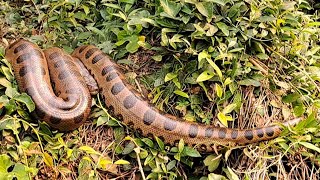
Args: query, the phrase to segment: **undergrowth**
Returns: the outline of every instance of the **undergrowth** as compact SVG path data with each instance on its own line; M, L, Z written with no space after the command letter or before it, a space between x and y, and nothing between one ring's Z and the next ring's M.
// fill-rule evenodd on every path
M205 0L201 1L193 0L97 0L22 0L4 1L0 0L0 35L2 39L0 46L1 71L0 80L0 137L1 141L0 154L0 179L108 179L210 179L319 179L320 147L318 111L320 107L319 91L320 69L320 34L318 9L320 5L313 1L301 0L259 0ZM189 121L233 128L249 128L266 126L276 122L283 122L295 117L302 117L306 119L294 127L286 128L281 137L270 141L241 146L217 146L216 152L209 153L200 153L192 147L186 146L181 139L177 147L171 147L164 144L160 138L150 139L144 137L118 122L117 117L111 117L98 96L94 98L90 120L78 129L68 133L60 133L49 128L45 123L36 121L30 114L35 108L31 99L27 94L19 92L10 64L4 57L4 49L10 42L21 37L25 37L43 48L58 46L69 52L82 44L94 44L114 59L126 73L126 78L145 97L159 109Z

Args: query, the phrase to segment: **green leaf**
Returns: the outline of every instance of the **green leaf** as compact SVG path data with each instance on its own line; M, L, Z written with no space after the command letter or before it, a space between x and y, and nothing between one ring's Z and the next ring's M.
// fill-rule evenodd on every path
M245 79L238 82L239 85L252 86L258 87L262 84L258 81L253 79Z
M290 103L294 102L299 99L301 95L299 93L295 92L296 93L292 93L287 95L282 98L282 101L285 103Z
M1 161L0 168L0 179L4 179L3 175L4 175L9 172L7 172L7 171L10 166L13 165L12 161L11 161L9 156L5 154L1 154L3 155L0 155L0 163Z
M208 2L212 2L220 5L223 6L228 2L231 0L205 0Z
M174 93L183 97L188 98L189 98L188 94L180 90L175 90Z
M200 82L205 81L210 79L215 75L211 72L209 71L205 71L203 72L197 77L196 82Z
M152 148L154 147L153 141L148 138L144 138L142 139L141 139L145 144Z
M299 142L299 144L304 145L302 146L306 146L305 147L318 152L319 154L320 152L320 148L316 146L313 144L306 142Z
M29 111L30 112L34 111L35 107L35 105L30 96L29 96L25 93L24 93L14 96L14 100L16 100L16 101L24 103L27 107Z
M180 153L183 151L184 147L184 140L182 139L181 138L178 144L178 149Z
M237 106L237 104L235 103L231 103L233 104L230 104L226 107L224 108L222 112L225 114L227 114L233 111Z
M220 122L226 127L228 127L228 121L226 115L221 112L219 112L217 116Z
M91 147L87 146L82 146L78 149L84 151L89 154L95 154L99 155L100 153L96 151Z
M125 160L121 159L119 161L118 159L115 163L114 161L114 164L121 165L126 165L131 163Z
M239 180L239 177L233 172L231 168L227 167L228 168L223 168L223 170L226 174L229 179L232 180Z
M192 148L188 146L185 146L183 150L183 154L185 154L190 157L201 157L200 153L195 149Z
M294 112L295 116L299 116L298 117L303 115L305 111L305 106L302 104L298 104L300 105L295 106L293 110L294 110Z
M207 166L208 166L209 173L210 172L212 172L217 169L220 163L221 159L221 155L219 156L214 155L210 155L206 157L204 161L204 165Z
M221 86L217 83L215 85L215 90L218 97L221 98L223 94L223 90Z
M164 150L164 144L162 140L156 136L155 135L155 139L158 145L161 150Z
M213 16L213 3L209 2L198 2L194 5L196 5L196 7L200 13L209 19L211 19Z
M53 159L51 155L46 152L43 153L43 157L45 164L49 167L53 167L54 166L53 161Z
M160 0L160 4L163 8L163 9L168 15L172 17L176 17L176 16L179 12L181 10L181 6L183 6L179 3L172 2L171 0Z
M229 36L229 25L228 27L225 23L221 22L217 22L219 23L216 23L218 27L223 33L225 36Z
M165 78L165 82L167 82L177 77L179 75L176 73L170 73L166 74Z

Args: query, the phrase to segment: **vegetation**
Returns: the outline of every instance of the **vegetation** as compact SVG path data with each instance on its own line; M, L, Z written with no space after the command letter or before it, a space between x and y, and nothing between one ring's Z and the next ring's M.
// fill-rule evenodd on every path
M1 71L0 80L0 105L1 109L0 132L0 179L100 179L112 178L119 179L232 179L319 179L320 149L320 130L318 116L320 105L319 91L320 67L320 34L318 9L320 4L305 0L200 0L53 0L22 0L4 1L0 0L0 35L2 39L0 46ZM151 102L158 108L189 121L233 128L248 128L269 125L273 122L282 122L296 116L302 116L306 119L293 128L286 128L282 136L274 140L243 146L217 146L217 151L210 154L201 154L181 141L177 147L166 146L160 139L145 138L117 121L116 117L110 117L99 98L95 96L90 121L71 133L61 133L51 129L44 123L35 121L30 114L35 107L29 95L19 92L9 63L4 56L4 49L11 41L23 36L43 47L59 46L69 52L78 46L84 44L93 44L112 56L126 73L127 79Z

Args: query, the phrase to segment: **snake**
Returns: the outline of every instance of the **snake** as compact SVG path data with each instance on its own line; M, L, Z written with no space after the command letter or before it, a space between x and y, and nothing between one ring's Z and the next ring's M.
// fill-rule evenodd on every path
M63 132L73 130L77 128L86 121L90 113L92 100L91 96L92 92L88 86L93 89L95 81L97 84L96 92L100 93L100 96L109 112L125 125L135 130L144 137L157 137L164 141L164 143L174 146L182 139L186 145L193 146L201 151L208 152L212 152L215 148L215 144L236 144L243 145L273 139L279 136L285 126L291 126L297 124L302 118L294 118L281 124L276 124L264 127L258 127L250 129L241 129L222 127L193 122L186 121L181 118L162 112L156 108L144 98L133 86L129 84L119 66L106 54L94 45L84 45L80 46L73 51L71 55L56 47L54 47L43 50L33 43L24 39L19 39L12 43L6 48L5 57L10 62L20 91L27 93L32 99L36 106L33 115L38 119L45 122L53 128ZM85 78L79 68L85 67L87 76L91 76L94 82Z

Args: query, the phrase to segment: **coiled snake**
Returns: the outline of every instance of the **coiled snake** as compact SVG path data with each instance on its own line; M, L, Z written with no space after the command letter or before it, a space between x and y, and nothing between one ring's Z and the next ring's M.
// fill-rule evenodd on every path
M52 127L62 131L68 131L79 127L87 118L90 112L91 100L90 92L87 87L86 81L79 72L78 65L72 59L79 59L97 82L99 90L108 109L127 125L132 127L145 136L154 136L161 137L165 143L173 145L182 138L187 145L197 145L201 151L213 151L213 143L226 144L230 143L244 144L267 140L278 137L282 129L279 125L245 130L216 127L194 123L184 121L174 116L168 115L161 112L150 105L127 83L123 75L116 64L109 57L96 47L91 45L83 46L76 48L71 56L57 48L50 48L43 51L36 45L24 39L20 39L11 44L6 50L6 58L11 62L16 79L20 90L30 95L36 105L36 109L34 114L37 118L46 122ZM286 126L293 125L300 121L300 117L283 123Z

